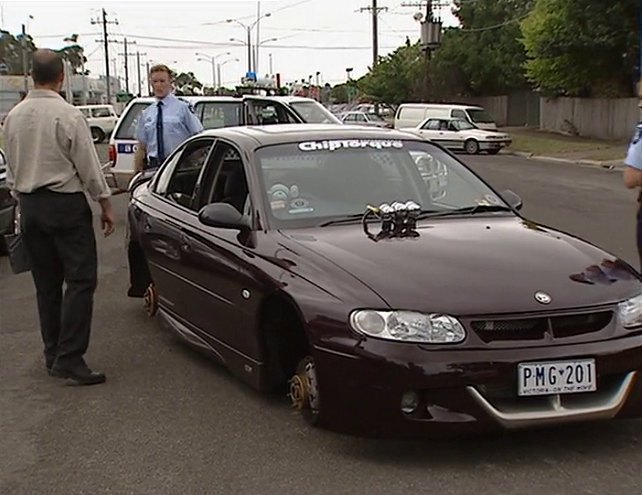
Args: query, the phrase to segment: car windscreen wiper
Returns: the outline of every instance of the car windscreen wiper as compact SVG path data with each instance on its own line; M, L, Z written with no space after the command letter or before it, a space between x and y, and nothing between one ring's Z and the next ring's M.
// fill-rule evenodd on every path
M353 214L344 216L330 220L324 222L318 225L319 227L323 227L340 224L349 223L362 220L364 216L364 213Z
M512 209L503 205L497 205L480 204L476 205L459 208L448 210L424 210L419 214L418 219L463 215L472 215L480 213L495 212L512 212Z

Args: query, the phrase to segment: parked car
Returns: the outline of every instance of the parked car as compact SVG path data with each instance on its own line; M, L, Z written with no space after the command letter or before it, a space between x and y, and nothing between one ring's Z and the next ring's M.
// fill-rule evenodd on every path
M442 145L452 150L463 151L469 154L475 154L484 151L490 154L495 154L512 143L511 137L506 133L480 129L466 121L458 119L451 119L429 118L422 122L416 127L403 130L417 134L431 141Z
M113 131L118 121L118 116L112 105L88 105L76 107L85 115L88 122L95 143L100 143L104 141L106 137L109 137Z
M291 402L308 422L341 431L369 435L409 436L455 434L642 416L642 383L637 378L642 365L642 285L640 275L624 261L580 239L523 218L517 211L523 203L514 192L498 193L444 148L405 132L345 125L281 125L210 130L188 140L168 158L154 178L135 187L128 209L132 240L141 246L154 280L147 293L147 309L187 342L207 353L252 387L263 390L288 388Z
M468 105L436 104L409 103L399 105L396 112L394 127L398 129L415 127L420 123L430 118L457 119L464 120L481 129L496 131L498 127L492 116L483 108L478 106Z
M7 163L6 156L3 150L0 148L0 254L6 254L6 247L3 235L13 232L14 211L16 202L11 195L6 181L7 175Z
M341 121L346 124L362 125L367 126L388 128L392 128L392 124L386 121L385 119L374 113L370 113L353 111L344 113L341 117Z
M341 121L317 101L309 98L288 96L261 96L248 95L241 97L206 96L198 97L179 97L192 104L205 129L213 129L232 126L253 125L267 125L283 123L303 123L337 124ZM125 189L134 174L134 155L137 148L136 132L139 116L144 109L155 101L153 97L134 98L124 110L117 124L109 143L109 164L105 167L109 181L113 187Z

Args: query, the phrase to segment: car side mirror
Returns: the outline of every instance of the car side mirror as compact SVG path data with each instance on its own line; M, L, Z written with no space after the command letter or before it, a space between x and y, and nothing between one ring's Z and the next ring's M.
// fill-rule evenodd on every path
M523 202L520 196L510 190L506 190L501 193L502 198L513 208L516 210L520 210L523 206Z
M233 206L227 203L213 203L205 206L199 211L198 218L201 223L208 226L217 228L243 230L248 230L249 226L244 216Z

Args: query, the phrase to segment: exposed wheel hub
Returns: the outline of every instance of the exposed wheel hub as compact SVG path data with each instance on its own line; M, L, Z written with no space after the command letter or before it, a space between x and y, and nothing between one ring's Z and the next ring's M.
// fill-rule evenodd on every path
M300 364L297 372L290 381L290 392L289 394L293 407L298 410L302 410L306 409L314 412L318 411L319 405L319 401L318 384L314 362L311 358L307 358Z
M144 306L148 316L152 317L156 314L158 307L158 294L156 289L154 285L150 284L147 289L144 296Z

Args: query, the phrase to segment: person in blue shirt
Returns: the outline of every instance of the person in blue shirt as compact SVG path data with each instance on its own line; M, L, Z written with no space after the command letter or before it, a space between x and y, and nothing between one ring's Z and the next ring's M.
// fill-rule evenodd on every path
M150 70L149 76L156 101L144 110L139 118L137 129L138 148L135 157L135 172L147 171L151 172L161 166L166 158L188 138L201 132L203 127L190 104L178 98L172 94L173 85L170 69L164 65L155 65ZM128 256L130 275L130 286L127 293L129 297L142 298L150 287L152 281L148 266L141 247L131 236L129 231Z
M624 178L624 182L627 188L631 189L640 188L638 196L638 200L639 206L637 216L637 246L640 259L640 265L642 268L642 175L642 121L636 127L635 132L630 144L625 162Z
M149 76L156 101L142 112L139 118L137 129L138 150L135 161L137 172L147 169L158 168L169 155L181 144L190 137L201 132L203 127L190 104L178 98L172 94L173 86L170 69L164 65L156 65L151 68Z

